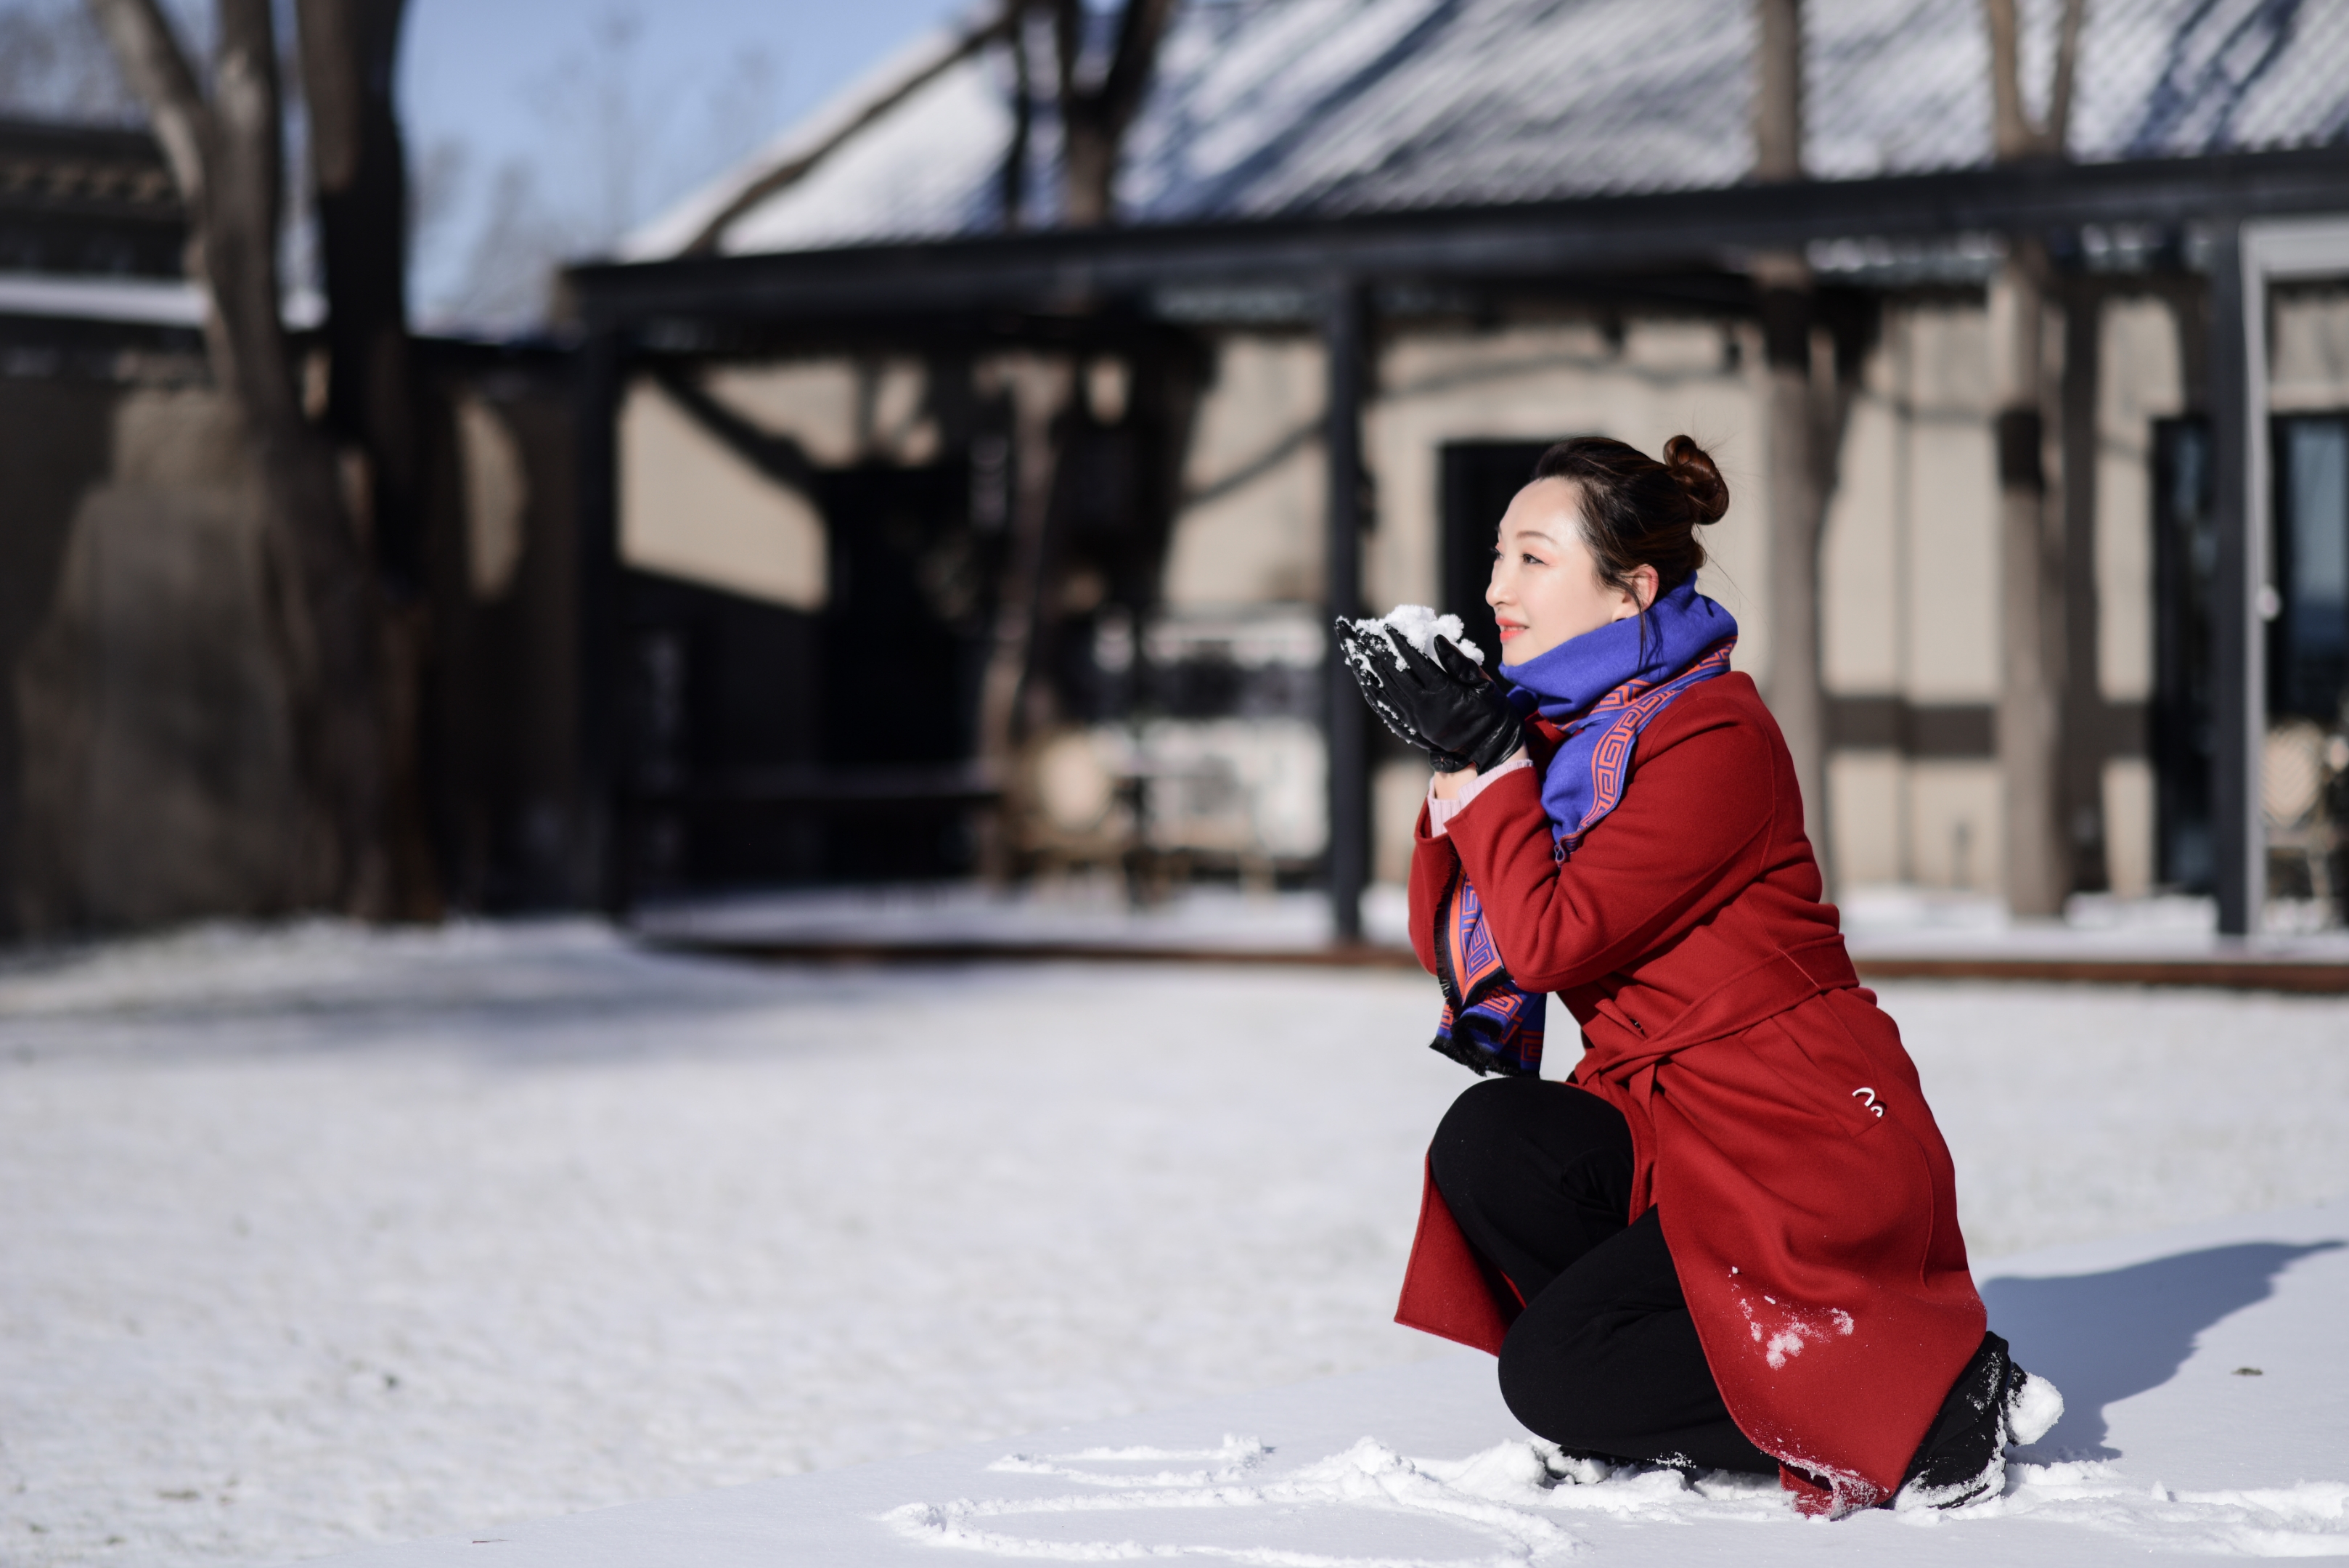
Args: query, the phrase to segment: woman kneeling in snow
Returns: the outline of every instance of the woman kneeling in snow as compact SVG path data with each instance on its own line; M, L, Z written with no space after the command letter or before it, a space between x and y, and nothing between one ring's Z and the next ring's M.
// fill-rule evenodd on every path
M1504 645L1499 684L1423 608L1338 628L1345 655L1372 708L1437 769L1417 833L1409 898L1413 941L1445 994L1436 1048L1497 1079L1462 1094L1438 1127L1399 1321L1498 1354L1503 1396L1526 1426L1572 1451L1599 1457L1779 1474L1803 1511L1836 1514L1888 1501L1949 1507L1996 1493L2006 1444L2041 1438L2062 1409L2054 1389L2013 1365L1972 1283L1956 1216L1952 1164L1893 1023L1857 981L1811 849L1792 759L1751 679L1728 668L1736 624L1694 584L1706 555L1694 532L1726 511L1726 484L1693 441L1674 437L1660 462L1612 439L1579 438L1549 449L1502 518L1489 591ZM1544 992L1556 991L1582 1027L1584 1052L1566 1084L1538 1077Z

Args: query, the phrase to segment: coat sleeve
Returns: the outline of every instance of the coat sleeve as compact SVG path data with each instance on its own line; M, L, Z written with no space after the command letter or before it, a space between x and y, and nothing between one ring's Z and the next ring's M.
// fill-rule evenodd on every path
M1777 805L1768 742L1754 725L1723 715L1682 733L1643 736L1655 749L1636 758L1620 802L1565 862L1557 860L1536 774L1528 770L1498 781L1447 824L1447 841L1481 897L1489 929L1514 981L1527 991L1559 991L1588 983L1625 966L1725 903L1759 867ZM1420 865L1428 853L1423 840L1412 887L1415 944L1419 940Z
M1449 836L1430 836L1427 807L1423 804L1417 821L1408 888L1408 916L1411 942L1420 962L1431 974L1437 973L1433 932L1433 911L1437 902L1447 888L1458 861Z

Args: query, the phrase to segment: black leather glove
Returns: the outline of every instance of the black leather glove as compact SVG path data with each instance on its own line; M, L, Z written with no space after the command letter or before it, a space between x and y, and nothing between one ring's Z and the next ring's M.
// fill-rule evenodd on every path
M1433 639L1434 658L1421 653L1407 639L1378 629L1366 630L1343 618L1336 623L1341 651L1366 701L1400 739L1428 753L1436 772L1455 772L1469 766L1484 773L1504 762L1523 744L1523 718L1479 667L1446 638Z

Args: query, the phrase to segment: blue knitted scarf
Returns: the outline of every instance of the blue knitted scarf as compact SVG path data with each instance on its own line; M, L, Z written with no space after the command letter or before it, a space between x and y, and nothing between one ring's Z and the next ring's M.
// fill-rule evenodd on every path
M1562 862L1620 801L1640 732L1683 691L1726 672L1736 639L1736 621L1721 605L1697 592L1692 577L1659 597L1646 613L1599 628L1499 671L1513 688L1509 698L1524 713L1537 713L1565 733L1544 777L1542 798ZM1445 1006L1432 1047L1484 1073L1537 1074L1542 1044L1542 999L1515 985L1492 942L1476 892L1459 871L1437 905L1434 936Z

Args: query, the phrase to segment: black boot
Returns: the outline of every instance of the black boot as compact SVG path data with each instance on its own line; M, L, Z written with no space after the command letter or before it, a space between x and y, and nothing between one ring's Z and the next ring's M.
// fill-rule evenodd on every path
M1980 1347L1955 1381L1909 1465L1893 1507L1955 1509L1993 1494L2002 1483L2005 1449L2010 1442L2034 1442L2051 1428L2061 1412L2061 1397L2043 1379L2034 1380L2013 1362L2006 1341L1993 1333L1986 1333Z

